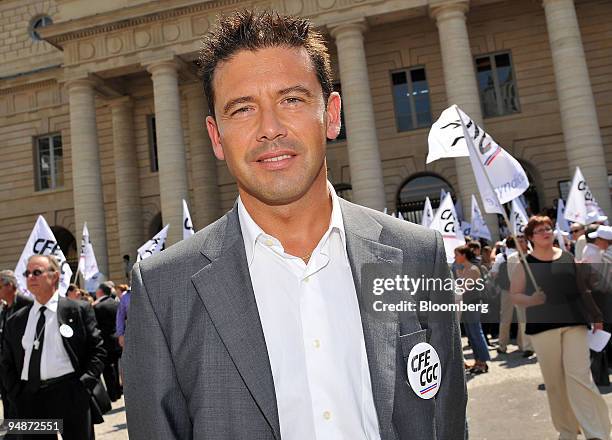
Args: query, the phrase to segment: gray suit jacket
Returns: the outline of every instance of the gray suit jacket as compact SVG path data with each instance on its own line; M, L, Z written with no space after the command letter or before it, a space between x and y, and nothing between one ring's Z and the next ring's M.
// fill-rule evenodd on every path
M125 394L129 435L131 440L174 439L280 440L280 433L276 397L266 345L248 269L236 206L228 214L195 235L136 265L132 274L132 295L126 334L125 367ZM390 313L383 319L365 309L369 300L361 290L361 267L366 263L402 264L410 276L448 277L448 270L441 234L378 212L341 200L349 257L360 302L364 335L370 370L373 394L382 440L407 439L463 440L465 436L466 391L458 325L453 312L450 319L433 319L427 314L412 312ZM426 400L418 398L407 383L406 360L412 346L427 340L438 352L441 361L442 379L436 399ZM449 293L425 292L429 296L452 302Z

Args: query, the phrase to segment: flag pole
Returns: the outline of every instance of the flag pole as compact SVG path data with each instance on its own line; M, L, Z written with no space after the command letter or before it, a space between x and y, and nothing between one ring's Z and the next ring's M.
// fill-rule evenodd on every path
M75 284L80 288L81 288L81 284L79 281L80 267L77 266L77 270L76 270L73 282L73 284Z
M515 241L517 250L519 253L521 262L522 262L535 289L536 290L540 290L531 269L526 260L526 256L519 245L517 238L513 232L509 219L504 208L499 200L499 198L482 163L479 158L477 152L473 151L476 157L476 161L485 177L486 181L494 195L500 208L501 206L502 215L511 235ZM458 106L455 106L458 115L464 131L464 133L467 132L467 128L460 114ZM469 142L466 138L466 145L469 149L474 147L473 142ZM469 147L471 143L473 147Z

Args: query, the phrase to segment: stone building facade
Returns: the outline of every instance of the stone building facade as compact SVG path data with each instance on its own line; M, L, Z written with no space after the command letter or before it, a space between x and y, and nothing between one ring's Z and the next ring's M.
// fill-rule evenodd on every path
M441 186L450 191L469 209L469 196L477 191L467 159L445 159L426 166L428 127L449 104L456 103L481 124L525 166L533 185L527 197L533 211L552 207L565 190L576 166L580 166L599 203L610 216L610 178L612 163L612 3L608 0L207 0L104 0L3 0L0 5L0 267L14 267L38 215L44 215L74 263L83 223L87 222L101 270L115 280L123 280L122 255L135 256L135 249L166 224L170 223L169 243L181 239L181 199L188 200L196 229L202 228L232 207L238 191L224 163L215 160L203 124L207 108L193 62L197 58L200 40L219 15L243 7L269 8L311 18L328 37L337 84L342 93L345 138L328 144L328 172L339 192L358 203L415 217L425 193L435 198Z

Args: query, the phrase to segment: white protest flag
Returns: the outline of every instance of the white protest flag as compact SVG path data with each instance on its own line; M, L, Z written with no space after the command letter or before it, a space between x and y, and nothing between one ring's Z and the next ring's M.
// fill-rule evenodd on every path
M520 235L524 235L524 229L528 222L528 217L525 208L521 202L520 198L512 199L512 209L510 218L511 222L511 230L512 234L516 236Z
M78 267L78 272L80 272L85 280L92 278L99 270L96 258L94 253L93 246L90 240L89 234L86 222L85 221L83 228L81 249Z
M464 221L460 221L461 229L462 232L464 236L472 236L472 226L470 222Z
M484 218L481 213L476 197L472 193L471 200L471 223L472 227L471 231L473 238L483 238L488 240L492 240L492 236Z
M436 213L429 227L440 232L443 238L448 263L454 262L454 250L458 247L465 244L465 240L459 223L457 217L450 193L447 193Z
M49 226L43 216L39 216L26 244L15 270L15 275L21 291L26 293L30 293L27 289L26 279L23 274L27 268L27 259L33 255L54 255L58 261L61 270L60 277L60 282L58 290L61 296L65 296L66 291L71 281L72 271Z
M444 188L440 188L440 204L443 201L446 195L446 190L445 192Z
M427 159L427 164L440 158L469 156L472 167L483 203L485 212L490 213L502 213L502 204L508 202L522 194L529 186L527 176L519 162L497 144L491 137L457 106L453 105L444 111L438 120L433 124L428 137L429 151Z
M557 228L556 228L554 232L556 237L559 244L560 249L564 250L568 250L567 249L564 237L564 232L561 230Z
M583 224L587 224L587 217L589 212L594 211L598 212L599 207L595 201L591 191L579 167L576 167L570 190L565 207L565 212L564 216L567 220Z
M184 199L182 200L183 206L183 239L188 238L195 234L191 218L186 201Z
M427 195L425 202L425 204L422 216L421 225L425 227L429 227L433 219L434 215L433 209L430 200L428 196Z
M455 203L455 210L457 214L457 218L461 221L463 221L465 218L463 214L463 211L461 202L459 198L457 198L457 200Z
M137 261L140 261L160 252L164 249L165 239L166 241L169 225L167 225L151 239L149 240L137 250Z
M557 229L564 232L570 232L570 227L569 223L565 217L565 207L563 199L559 198L557 202L556 226L556 230Z

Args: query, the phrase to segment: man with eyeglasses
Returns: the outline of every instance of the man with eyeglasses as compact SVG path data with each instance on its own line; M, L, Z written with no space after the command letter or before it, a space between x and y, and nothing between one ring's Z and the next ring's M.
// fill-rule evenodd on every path
M21 308L32 304L32 300L19 292L17 288L17 281L13 271L9 270L2 270L0 273L0 351L3 344L4 338L4 330L7 320L16 312ZM0 390L4 411L4 418L14 418L13 410L6 396L6 391L0 382Z
M93 431L91 420L89 390L93 390L103 369L105 353L93 310L88 304L59 296L58 288L60 277L60 268L56 259L52 256L35 255L29 258L24 276L27 282L27 288L34 296L34 302L14 313L6 324L1 364L3 374L2 378L10 403L16 408L16 417L22 419L63 419L63 440L81 440L91 438ZM39 439L38 435L24 435L23 439Z

